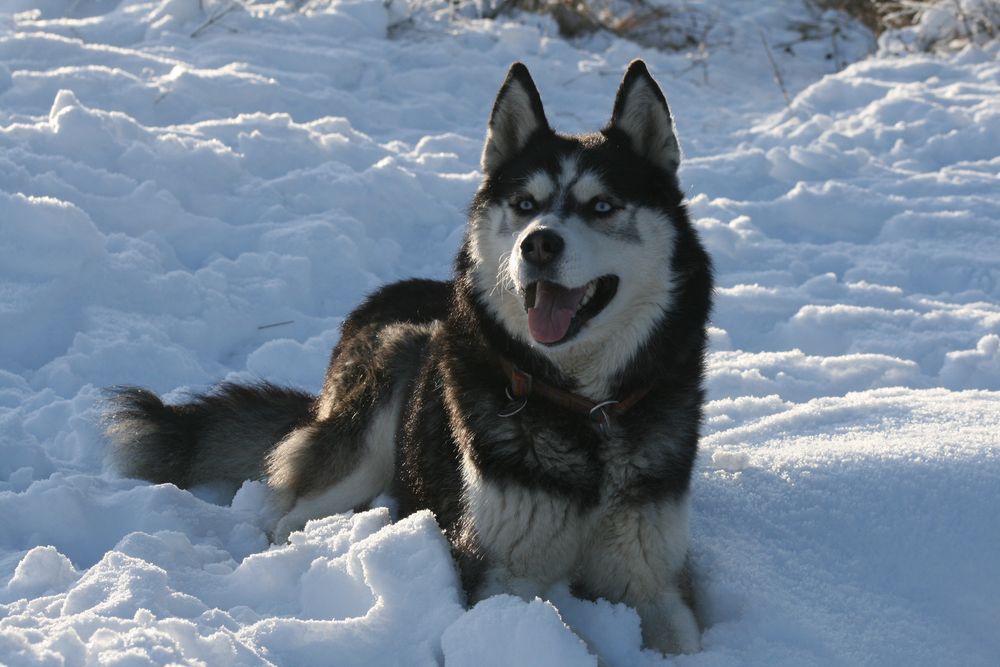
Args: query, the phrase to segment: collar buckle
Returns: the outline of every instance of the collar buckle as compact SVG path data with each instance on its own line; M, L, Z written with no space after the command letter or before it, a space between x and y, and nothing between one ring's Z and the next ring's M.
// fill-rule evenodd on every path
M512 392L512 388L509 385L505 390L506 396L510 402L501 409L496 415L502 418L509 418L521 412L526 406L528 398L527 393L519 398L515 398L517 394L516 390Z
M589 417L598 427L604 439L610 439L611 423L611 418L608 412L605 408L620 403L616 400L609 400L596 404L589 412Z

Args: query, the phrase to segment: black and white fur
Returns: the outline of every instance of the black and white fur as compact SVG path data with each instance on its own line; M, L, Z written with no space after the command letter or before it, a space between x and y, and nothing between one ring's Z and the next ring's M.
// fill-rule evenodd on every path
M577 594L631 604L640 613L645 644L667 652L694 652L700 647L699 631L685 589L690 481L701 417L705 332L712 287L710 263L688 218L677 179L680 152L667 102L642 62L636 60L623 78L608 127L591 135L565 136L550 129L535 85L523 64L513 65L497 96L481 161L485 177L473 200L467 232L450 282L412 280L383 287L347 317L318 398L270 385L224 385L188 404L166 406L152 393L136 388L118 389L111 399L107 428L113 460L124 474L187 486L222 480L266 479L284 513L273 534L278 542L314 518L363 506L385 492L397 499L401 517L425 507L433 510L450 540L471 602L504 591L532 599L559 581L569 581ZM534 395L513 417L497 416L509 402L495 356L501 355L540 381L599 401L614 400L648 386L650 392L602 433L590 418ZM529 321L528 306L540 311L545 303L571 307L567 315Z

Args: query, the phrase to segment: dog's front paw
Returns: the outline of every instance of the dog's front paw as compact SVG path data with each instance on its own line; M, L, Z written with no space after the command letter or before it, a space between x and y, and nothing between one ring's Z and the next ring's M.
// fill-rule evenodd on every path
M657 598L636 606L641 619L643 642L645 646L656 649L666 654L691 654L701 650L701 632L693 612L677 591L671 591L663 594Z

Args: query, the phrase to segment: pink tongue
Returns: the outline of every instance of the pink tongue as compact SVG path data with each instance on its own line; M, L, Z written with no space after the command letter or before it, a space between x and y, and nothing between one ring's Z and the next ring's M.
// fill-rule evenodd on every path
M569 289L550 282L540 281L537 285L534 307L528 308L528 319L529 331L535 340L542 343L554 343L565 337L573 317L586 291L586 287Z

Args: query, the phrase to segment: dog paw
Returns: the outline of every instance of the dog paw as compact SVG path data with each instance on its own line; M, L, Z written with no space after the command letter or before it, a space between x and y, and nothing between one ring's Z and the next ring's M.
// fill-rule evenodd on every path
M656 649L666 654L691 654L701 651L701 631L692 611L677 592L669 592L654 600L636 607L641 619L643 641L645 646Z

